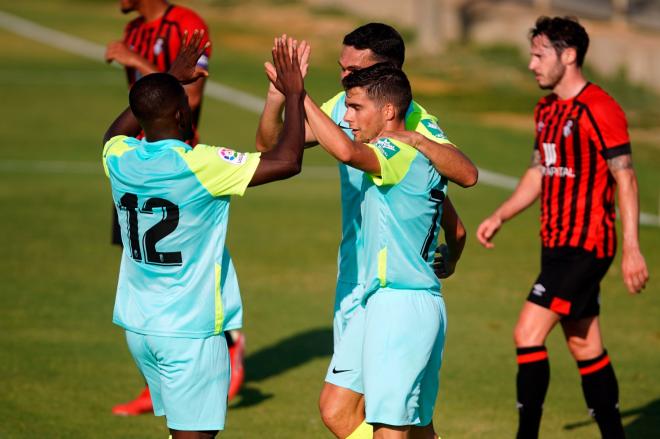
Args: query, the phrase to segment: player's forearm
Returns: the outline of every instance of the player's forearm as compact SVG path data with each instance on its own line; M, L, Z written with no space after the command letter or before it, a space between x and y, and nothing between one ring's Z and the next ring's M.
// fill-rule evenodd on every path
M636 175L633 169L625 169L614 173L618 188L618 200L620 216L622 224L623 240L623 246L624 252L628 250L639 250L638 232L639 216L639 204L638 185Z
M262 152L268 151L274 147L283 128L282 112L285 102L284 96L280 93L276 91L269 90L259 122L256 135L256 147L257 151Z
M476 184L478 179L478 171L476 167L466 155L452 144L448 143L440 143L433 141L418 133L418 138L415 147L430 160L438 172L453 182L463 187L470 187Z
M130 107L128 107L114 120L106 132L103 139L103 146L113 137L120 135L124 135L133 137L139 134L141 130L139 123L131 111Z
M292 175L299 172L301 167L304 145L304 128L305 112L303 103L304 95L292 95L287 97L285 105L286 117L283 123L282 134L272 150L264 154L265 157L285 162L290 164Z
M521 179L513 194L492 214L499 218L502 222L507 221L521 212L534 203L541 193L542 177L542 173L538 167L531 167L526 172Z
M441 221L441 225L444 232L445 242L449 252L449 263L455 266L460 258L466 242L466 231L464 226L454 207L449 198L445 199L445 205Z
M350 163L353 157L356 152L354 142L346 136L344 132L327 116L309 96L307 96L304 103L307 121L315 137L320 145L331 155L340 162L346 163Z
M183 85L188 97L188 101L191 111L195 112L201 105L203 96L203 92L206 80L207 79L202 78L190 84Z

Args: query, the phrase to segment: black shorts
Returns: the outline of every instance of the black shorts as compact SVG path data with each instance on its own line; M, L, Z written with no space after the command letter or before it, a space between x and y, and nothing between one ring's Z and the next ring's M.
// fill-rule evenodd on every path
M595 253L580 248L568 247L547 248L543 247L541 257L541 272L531 290L527 300L551 310L566 319L577 319L599 315L600 307L599 301L600 283L612 263L613 257L596 258Z

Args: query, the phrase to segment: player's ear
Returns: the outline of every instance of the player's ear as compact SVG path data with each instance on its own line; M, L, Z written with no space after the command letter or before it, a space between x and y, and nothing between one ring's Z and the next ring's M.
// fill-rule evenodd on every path
M566 65L575 64L577 59L577 54L576 49L572 47L567 47L569 48L564 49L561 54L561 60L562 64Z
M395 119L396 117L396 110L393 104L391 103L387 103L383 105L382 112L385 119L385 120L390 121Z

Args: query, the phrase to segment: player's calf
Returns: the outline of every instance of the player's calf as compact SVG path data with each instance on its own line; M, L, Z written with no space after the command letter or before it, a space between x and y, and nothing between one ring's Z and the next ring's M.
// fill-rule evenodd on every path
M577 365L581 375L583 393L590 413L598 424L603 439L621 439L625 438L618 406L619 400L618 382L606 350L599 355L589 360L577 361Z

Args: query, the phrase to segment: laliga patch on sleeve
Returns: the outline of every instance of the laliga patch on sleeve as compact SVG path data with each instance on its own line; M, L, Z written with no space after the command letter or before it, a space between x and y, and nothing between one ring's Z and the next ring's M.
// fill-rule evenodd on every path
M375 145L379 150L388 160L392 157L399 152L400 148L395 145L390 139L386 138L379 138L375 144Z
M227 162L235 165L239 165L245 163L247 159L247 153L238 152L228 148L223 148L218 149L218 154L220 158Z
M431 119L422 119L421 122L428 131L435 137L444 139L446 137L444 133L440 127L438 126L436 122Z

